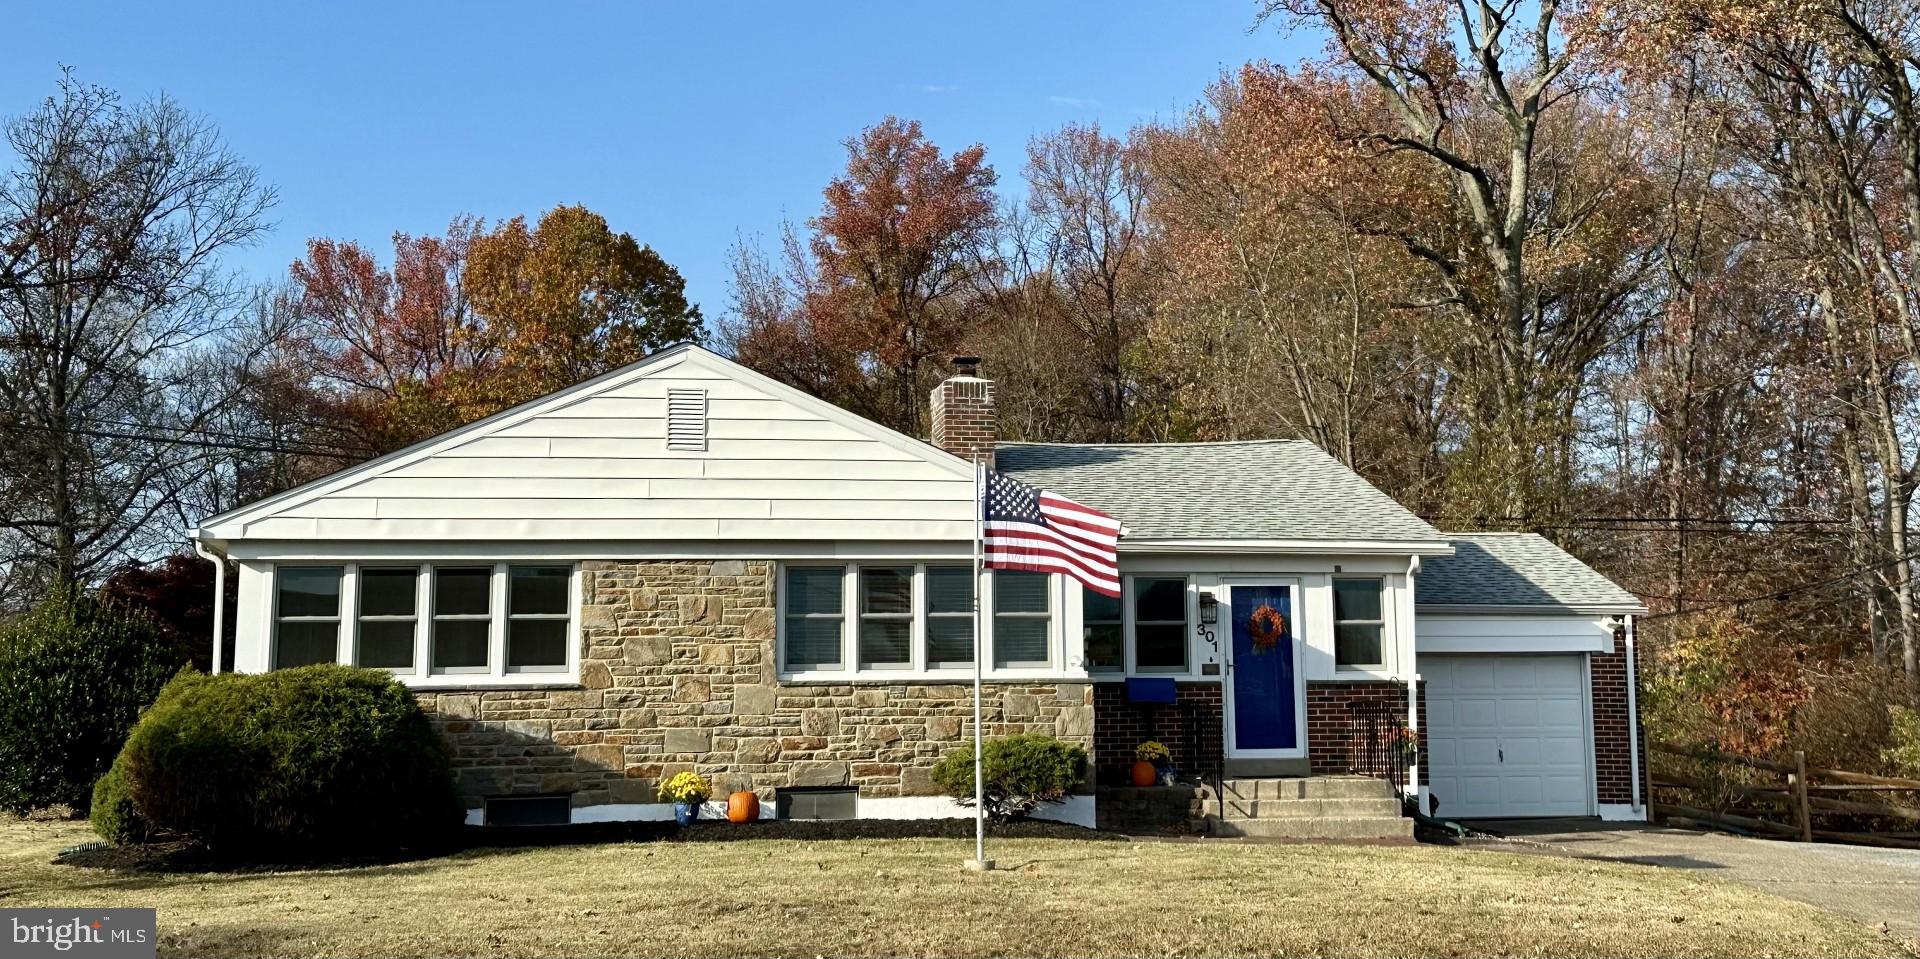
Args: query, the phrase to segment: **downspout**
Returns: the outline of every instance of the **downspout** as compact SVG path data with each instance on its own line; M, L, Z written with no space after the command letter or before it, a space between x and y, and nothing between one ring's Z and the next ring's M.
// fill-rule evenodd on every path
M1635 622L1632 614L1626 614L1624 627L1627 683L1627 705L1629 710L1630 758L1632 774L1631 796L1632 810L1637 815L1644 816L1642 805L1641 733L1637 702L1637 664Z
M1420 767L1425 755L1416 747L1420 740L1418 671L1417 667L1415 579L1421 567L1420 555L1416 554L1410 557L1405 594L1405 634L1407 650L1408 730L1416 746L1413 762L1409 764L1407 791L1418 808L1420 792Z
M195 554L215 564L215 578L213 604L212 654L210 661L210 674L221 673L221 656L223 649L224 627L224 600L226 563L224 555L212 551L196 537L193 542Z

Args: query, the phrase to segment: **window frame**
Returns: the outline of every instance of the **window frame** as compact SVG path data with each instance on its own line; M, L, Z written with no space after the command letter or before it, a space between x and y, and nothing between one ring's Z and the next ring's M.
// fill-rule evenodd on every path
M1191 574L1146 573L1126 576L1123 582L1124 656L1127 676L1185 677L1193 674L1195 666L1193 642L1194 615L1193 602L1194 587ZM1181 628L1182 664L1176 668L1161 667L1145 668L1139 665L1139 625L1175 625L1176 620L1138 620L1138 583L1161 580L1181 582L1181 620L1176 622Z
M1377 575L1335 575L1328 579L1328 610L1332 626L1330 657L1336 674L1379 674L1388 671L1389 652L1388 647L1390 633L1389 622L1390 596L1386 577ZM1378 628L1378 661L1371 663L1341 663L1339 656L1339 630L1344 625L1372 625ZM1372 583L1376 588L1379 617L1374 619L1344 619L1339 616L1339 584L1344 582Z
M855 564L815 563L798 562L779 565L775 585L776 601L777 665L783 674L788 672L836 675L851 672L849 664L857 662L848 657L848 621L855 618L850 612L849 593L857 589L857 583L850 585L849 580L857 576ZM812 620L833 620L839 622L840 648L839 657L834 665L824 668L822 664L807 664L803 669L791 669L787 664L787 623L790 615ZM837 613L805 613L789 614L787 601L790 593L787 584L787 575L793 569L839 569L840 604Z
M304 621L333 620L336 624L336 652L331 662L357 664L360 650L360 574L363 569L416 569L413 666L387 669L408 687L435 688L495 687L517 688L578 686L583 643L581 562L577 560L525 561L470 559L424 560L382 559L359 561L274 561L266 569L271 607L265 664L267 669L278 669L280 570L304 568L340 568L342 572L338 618L310 617ZM532 670L506 668L506 647L509 611L509 566L561 567L568 569L564 666ZM444 568L485 568L489 570L487 661L485 667L456 667L459 671L435 669L431 661L435 571ZM457 618L479 620L481 614L457 614ZM561 614L539 614L541 618L560 620Z
M501 667L507 675L545 675L568 672L573 655L567 651L559 663L516 667L511 664L512 642L512 626L517 621L560 622L572 623L575 618L573 595L576 574L568 564L554 563L519 562L504 564L505 606L504 635L501 657ZM567 608L558 613L515 613L512 607L512 578L514 569L567 569ZM570 649L577 636L570 627L563 634L563 652Z
M996 587L990 592L991 606L982 606L983 619L992 622L987 631L990 636L998 637L998 624L1003 618L1010 619L1041 620L1045 625L1047 658L1042 661L1027 661L1009 662L1004 660L996 642L992 644L989 663L994 670L1003 671L1034 670L1051 670L1056 660L1055 622L1058 618L1057 574L1017 570L991 570L987 577ZM1002 612L999 607L997 575L1002 572L1046 576L1044 584L1045 609L1038 611L1016 611Z
M776 674L781 682L852 682L952 681L972 676L973 663L935 665L929 662L927 572L930 567L971 567L967 560L952 556L922 559L891 558L834 562L830 559L796 559L775 564ZM873 668L860 665L857 626L861 618L860 573L861 567L912 567L913 573L911 668ZM837 668L796 667L789 662L788 572L793 569L838 567L842 570L841 665ZM1047 583L1047 665L995 667L993 615L982 615L977 645L983 658L982 676L997 679L1070 679L1065 666L1065 576L1050 572ZM984 612L993 609L992 570L980 570L974 581L974 598ZM972 612L941 614L972 619Z
M269 641L267 661L269 670L284 668L280 664L280 627L283 622L310 623L334 623L336 636L334 662L340 662L341 637L345 629L346 615L350 598L357 604L357 598L350 597L348 578L351 564L297 562L276 565L271 587L272 605L272 634ZM284 616L281 611L281 587L279 572L283 569L329 569L338 571L335 613L331 616Z
M914 629L920 636L916 639L921 665L926 671L971 670L973 666L971 655L964 661L941 661L936 665L932 658L931 633L930 627L934 618L965 621L970 637L975 631L975 609L934 612L931 607L930 573L934 568L965 570L971 583L972 606L977 606L980 598L980 585L978 580L973 578L971 564L928 562L917 565L916 576L919 582ZM977 636L973 647L978 648Z
M852 638L854 656L850 661L843 656L843 663L851 661L855 672L895 673L914 670L917 662L924 660L924 651L916 649L923 631L922 618L924 614L924 565L900 563L864 563L854 565L854 586L857 602L852 617L855 621ZM864 654L864 633L869 622L882 623L905 623L907 627L906 659L902 662L869 662ZM897 612L873 612L868 610L867 576L869 571L906 571L907 599L905 611ZM847 627L843 621L843 642Z
M496 626L495 616L502 601L499 564L459 563L428 566L433 582L431 592L433 602L429 609L428 643L429 656L425 671L432 676L459 676L490 675L494 673L494 660L493 653L498 633L504 632ZM487 662L477 666L438 666L435 661L437 638L435 631L441 622L482 622L487 624ZM487 613L442 613L439 608L438 576L444 570L487 570Z
M351 662L360 667L364 640L363 624L370 622L411 622L413 635L408 666L403 667L383 667L367 666L362 668L383 669L402 676L416 672L419 665L421 623L423 609L421 586L422 572L426 568L419 564L394 564L369 563L357 564L355 570L355 612L352 629ZM367 571L388 571L409 570L413 575L413 611L410 615L382 614L367 615L363 612L365 596L359 577Z
M1081 584L1080 589L1080 607L1078 611L1078 627L1081 633L1081 667L1091 677L1109 680L1123 679L1127 675L1129 655L1129 634L1127 625L1126 578L1122 577L1122 596L1113 598L1101 597L1114 603L1119 614L1113 619L1088 618L1087 607L1090 597L1101 596ZM1088 650L1089 630L1096 626L1113 626L1119 630L1119 656L1116 664L1110 667L1095 668L1092 664Z

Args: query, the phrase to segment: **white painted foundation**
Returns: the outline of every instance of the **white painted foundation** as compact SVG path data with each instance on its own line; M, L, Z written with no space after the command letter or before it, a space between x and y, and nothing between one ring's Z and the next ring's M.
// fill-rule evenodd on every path
M905 820L952 818L971 818L973 809L945 796L862 798L856 802L857 818ZM635 804L614 803L577 807L570 810L570 822L577 823L636 821L672 821L675 807L668 803ZM1047 804L1035 811L1033 818L1067 823L1093 829L1095 822L1096 804L1093 795L1076 795L1059 804ZM705 821L720 821L726 819L726 803L710 800L702 806L701 818ZM485 808L466 809L466 825L485 825ZM764 801L760 808L760 819L776 819L775 805Z

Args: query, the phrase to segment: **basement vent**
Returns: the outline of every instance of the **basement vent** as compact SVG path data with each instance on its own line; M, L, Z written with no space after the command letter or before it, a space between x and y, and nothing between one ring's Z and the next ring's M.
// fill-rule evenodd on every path
M672 450L705 451L707 447L707 395L705 389L668 389L667 394L667 448Z
M565 825L570 822L571 801L569 794L503 797L490 797L486 799L485 824L495 826Z
M776 789L776 815L781 819L822 820L849 820L857 818L857 790L845 788L800 787Z

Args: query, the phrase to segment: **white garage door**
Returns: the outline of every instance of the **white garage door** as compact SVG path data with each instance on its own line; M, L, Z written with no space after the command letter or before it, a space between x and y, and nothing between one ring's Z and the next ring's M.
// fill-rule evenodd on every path
M1448 819L1507 817L1584 816L1591 814L1589 712L1586 705L1584 656L1576 654L1542 655L1420 655L1419 670L1426 682L1430 790L1439 799L1438 815Z

